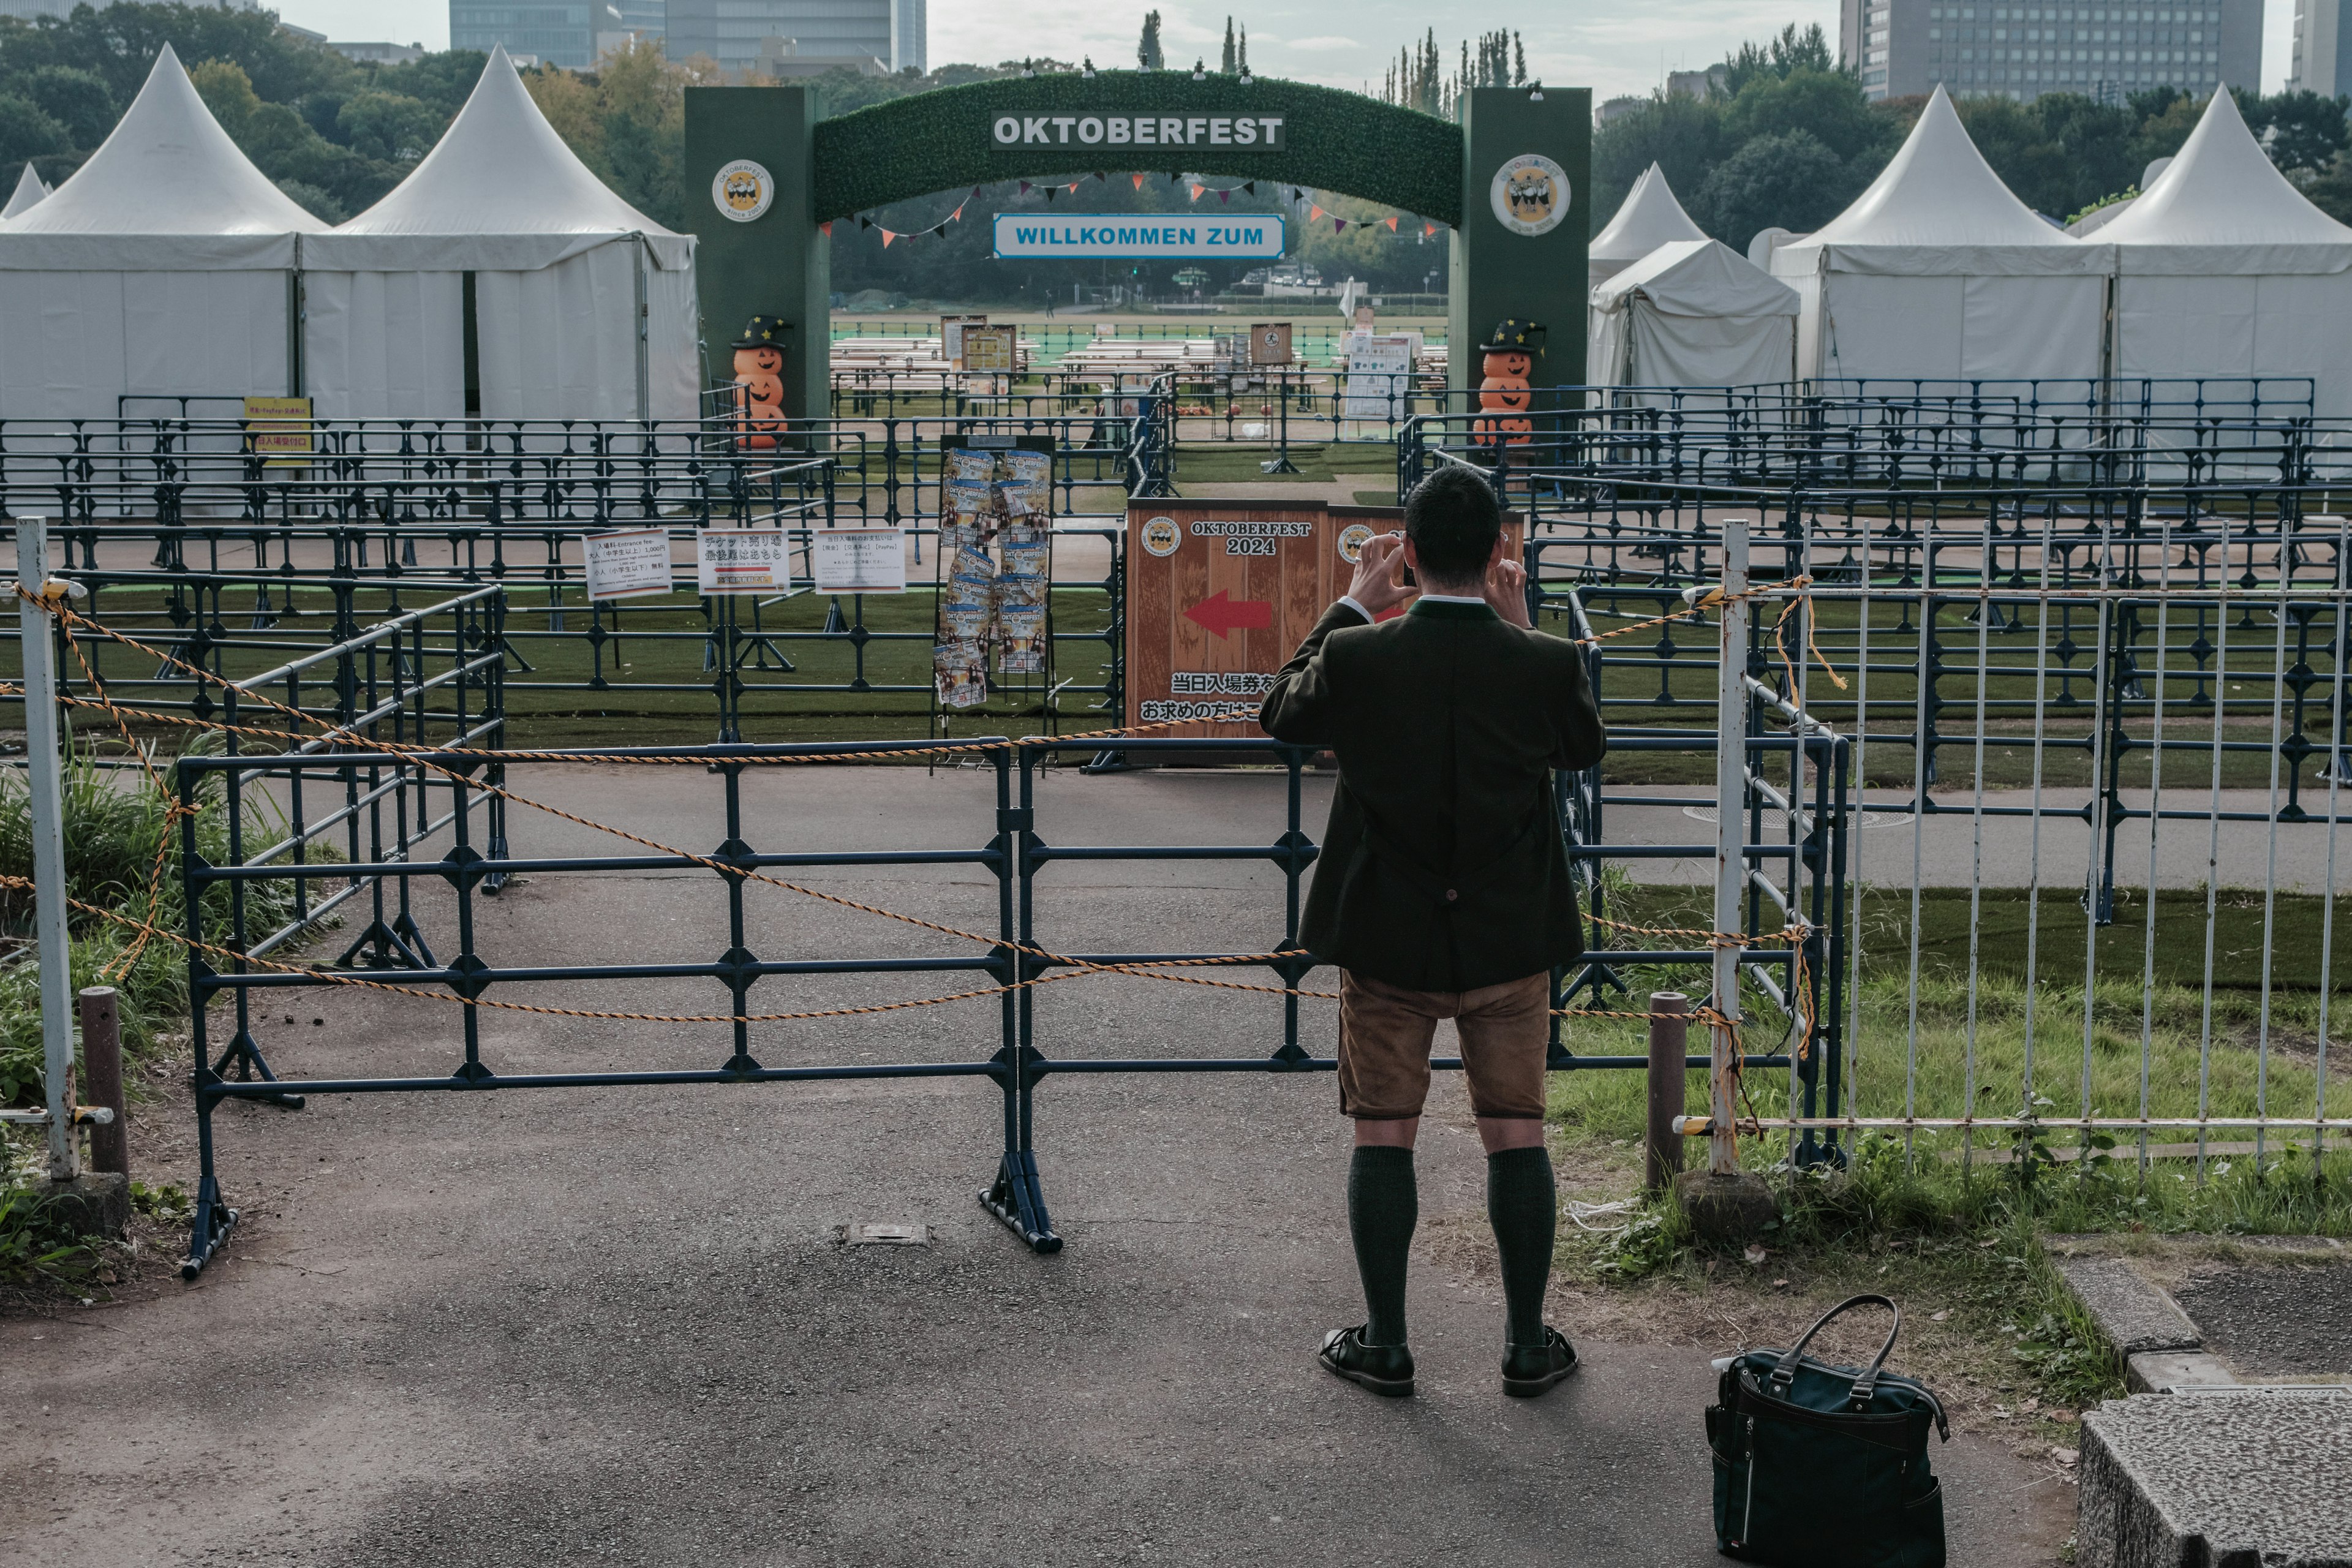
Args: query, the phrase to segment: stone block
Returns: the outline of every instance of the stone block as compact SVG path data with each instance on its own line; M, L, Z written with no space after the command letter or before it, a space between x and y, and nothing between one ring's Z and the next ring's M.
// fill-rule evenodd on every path
M1778 1207L1761 1176L1747 1172L1721 1177L1704 1171L1685 1171L1675 1177L1673 1188L1696 1234L1704 1240L1719 1244L1748 1242L1759 1236L1765 1224L1778 1216Z
M79 1236L100 1236L120 1240L126 1233L130 1215L129 1179L123 1174L86 1171L67 1183L43 1183L37 1190L37 1197L49 1218Z
M2061 1256L2053 1262L2119 1354L2128 1357L2142 1352L2202 1349L2202 1339L2194 1323L2165 1292L2144 1279L2122 1259L2092 1256Z
M2079 1568L2352 1568L2352 1396L2329 1392L2247 1390L2225 1393L2142 1395L2107 1403L2084 1418L2074 1559Z

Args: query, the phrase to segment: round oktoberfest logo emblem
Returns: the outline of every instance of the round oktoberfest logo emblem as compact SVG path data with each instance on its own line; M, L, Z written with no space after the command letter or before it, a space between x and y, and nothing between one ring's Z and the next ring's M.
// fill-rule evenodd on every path
M1358 561L1364 546L1372 537L1373 530L1365 523L1349 524L1340 531L1337 540L1337 550L1342 559L1351 564Z
M1571 202L1571 188L1563 167L1547 156L1529 153L1509 159L1494 175L1490 189L1492 211L1497 221L1513 233L1531 237L1546 234L1563 222Z
M1142 525L1141 541L1147 552L1155 557L1166 557L1173 554L1179 547L1181 537L1178 526L1171 518L1160 516L1150 519Z
M769 171L757 162L739 159L723 166L713 179L712 191L713 203L723 216L736 222L751 222L765 214L772 203L776 184Z

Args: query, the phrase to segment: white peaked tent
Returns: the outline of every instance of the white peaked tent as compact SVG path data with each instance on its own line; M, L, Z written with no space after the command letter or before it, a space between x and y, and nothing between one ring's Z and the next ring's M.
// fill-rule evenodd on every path
M1802 296L1797 372L1804 379L1998 380L2097 377L2101 373L2105 294L2113 249L2070 237L2021 204L1979 154L1940 85L1903 147L1882 174L1850 207L1822 229L1773 248L1769 269Z
M1659 165L1655 162L1640 176L1609 224L1591 242L1589 251L1590 288L1597 289L1609 279L1664 245L1708 237L1689 216L1673 193Z
M5 207L0 207L0 222L21 216L50 194L51 188L38 177L29 159L23 166L18 182Z
M2115 247L2116 272L2113 349L2114 374L2120 378L2312 377L2315 413L2323 417L2352 416L2352 230L2318 211L2277 172L2246 127L2230 92L2219 90L2176 159L2131 206L2098 233Z
M496 420L695 418L700 388L692 238L665 230L611 192L566 146L532 101L503 49L495 47L473 94L437 144L409 176L373 207L306 246L306 370L320 417L459 417L467 413L465 279L472 275L479 416Z
M1793 375L1795 332L1801 304L1797 292L1717 241L1703 238L1666 244L1594 289L1591 308L1588 383L1594 385L1670 386L1732 386L1790 381Z
M287 197L243 155L206 110L168 45L139 95L103 145L52 194L0 227L0 418L102 418L172 416L184 395L210 400L189 409L197 417L235 416L219 400L296 391L290 330L300 239L326 226Z

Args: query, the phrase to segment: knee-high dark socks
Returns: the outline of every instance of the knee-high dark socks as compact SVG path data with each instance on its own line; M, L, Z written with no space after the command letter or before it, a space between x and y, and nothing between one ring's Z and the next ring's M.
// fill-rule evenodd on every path
M1375 1345L1403 1345L1406 1342L1405 1289L1410 1244L1419 1216L1413 1152L1403 1147L1360 1146L1354 1150L1348 1184L1349 1225L1368 1310L1365 1342Z
M1543 1304L1552 1260L1556 1224L1556 1192L1552 1167L1546 1148L1539 1146L1501 1151L1488 1155L1487 1208L1498 1247L1507 1310L1507 1344L1534 1347L1543 1342Z
M1350 1230L1367 1304L1366 1342L1379 1346L1406 1343L1405 1289L1410 1246L1419 1215L1412 1150L1396 1147L1365 1146L1355 1149L1348 1185ZM1487 1208L1498 1247L1507 1312L1507 1343L1538 1346L1543 1338L1543 1305L1554 1248L1557 1212L1554 1175L1547 1150L1539 1146L1502 1151L1488 1156Z

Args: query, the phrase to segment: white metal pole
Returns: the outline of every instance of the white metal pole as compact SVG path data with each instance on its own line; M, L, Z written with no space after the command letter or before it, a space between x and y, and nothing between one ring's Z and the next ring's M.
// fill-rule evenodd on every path
M1742 596L1748 588L1748 524L1743 517L1724 520L1722 590L1726 598L1718 612L1720 635L1717 750L1717 834L1714 920L1713 985L1716 1019L1711 1024L1709 1173L1721 1177L1738 1173L1735 1115L1740 1065L1735 1026L1740 1017L1738 971L1741 946L1724 938L1744 932L1747 699L1744 685L1748 654L1748 605Z
M46 521L38 517L20 517L16 521L19 582L31 598L19 600L30 817L36 894L36 931L45 1059L49 1169L53 1181L69 1181L79 1173L72 1122L73 1017L63 845L61 791L51 617L37 601L47 576Z

